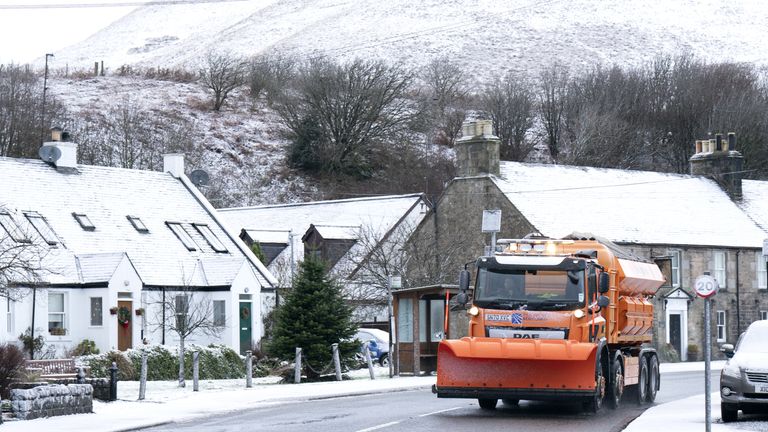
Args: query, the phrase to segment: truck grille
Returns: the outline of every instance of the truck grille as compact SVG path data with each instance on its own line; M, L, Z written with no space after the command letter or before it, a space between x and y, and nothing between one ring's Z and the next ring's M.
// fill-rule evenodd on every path
M752 382L763 383L768 383L768 372L751 372L747 371L746 373L748 380Z

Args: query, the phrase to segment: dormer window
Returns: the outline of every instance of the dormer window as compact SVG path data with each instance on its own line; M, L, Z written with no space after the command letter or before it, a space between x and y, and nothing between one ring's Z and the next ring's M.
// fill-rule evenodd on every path
M90 220L86 214L73 212L72 215L84 231L95 231L95 226Z
M148 233L149 231L145 224L142 222L140 218L133 216L128 215L130 216L126 216L129 221L136 230L141 233Z
M60 242L58 238L44 217L38 213L33 211L23 212L31 224L37 231L46 243L50 245L55 245Z
M30 240L14 221L10 213L6 212L0 212L0 225L15 242L22 243L30 243Z
M181 223L175 222L166 222L167 225L182 243L189 251L194 251L198 249L197 245Z
M229 252L226 247L218 238L213 232L208 225L202 224L192 224L195 228L205 239L214 251L221 253Z

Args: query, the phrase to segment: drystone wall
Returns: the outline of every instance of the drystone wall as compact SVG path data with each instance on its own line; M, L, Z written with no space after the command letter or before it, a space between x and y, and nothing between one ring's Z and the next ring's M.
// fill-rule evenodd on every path
M54 384L38 386L30 389L11 389L11 408L15 417L22 420L26 420L44 417L48 417L92 412L93 402L93 387L89 384L79 384L65 385Z

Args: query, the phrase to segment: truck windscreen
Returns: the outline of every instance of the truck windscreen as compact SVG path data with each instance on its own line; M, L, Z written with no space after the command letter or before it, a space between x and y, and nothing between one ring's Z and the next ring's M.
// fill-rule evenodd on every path
M560 270L530 269L504 270L492 268L480 268L478 272L474 303L479 307L501 309L556 310L563 310L572 309L577 305L584 305L584 270Z

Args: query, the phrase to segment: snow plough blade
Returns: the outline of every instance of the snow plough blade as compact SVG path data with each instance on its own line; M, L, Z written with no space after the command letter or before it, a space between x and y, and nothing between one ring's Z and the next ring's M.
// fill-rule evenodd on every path
M518 340L494 338L463 338L459 340L442 340L438 349L437 383L434 390L439 397L476 398L500 398L546 400L559 399L565 397L588 397L595 393L596 344L563 340Z

